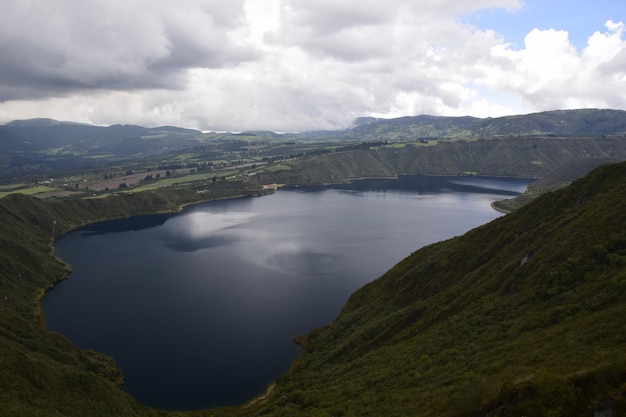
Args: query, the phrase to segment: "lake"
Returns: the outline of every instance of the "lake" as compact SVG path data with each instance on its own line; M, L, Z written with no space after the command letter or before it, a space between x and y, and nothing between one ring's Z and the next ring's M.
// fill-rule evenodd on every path
M287 371L301 350L292 339L334 319L351 293L390 269L393 265L422 246L462 234L501 215L490 207L490 203L523 192L529 180L492 178L402 176L397 179L365 180L328 188L284 189L268 196L220 201L193 205L174 215L147 215L89 225L60 237L55 244L57 254L74 270L68 279L58 283L41 301L47 329L61 333L82 348L96 349L113 357L125 374L125 390L145 405L161 409L186 410L240 404L263 392L270 382Z

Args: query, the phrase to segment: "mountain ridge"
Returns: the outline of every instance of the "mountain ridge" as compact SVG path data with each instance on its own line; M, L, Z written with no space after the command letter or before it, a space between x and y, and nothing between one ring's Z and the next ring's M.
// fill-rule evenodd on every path
M420 138L442 138L463 137L472 138L517 135L527 136L536 135L577 136L610 135L626 135L626 111L606 109L578 109L576 110L558 110L490 118L480 118L468 116L453 117L420 115L389 119L357 119L355 126L346 136L352 138L360 136L366 139L387 139L415 137Z
M572 136L607 135L626 135L626 111L610 109L575 109L573 110L556 110L498 117L450 116L419 115L388 118L360 117L354 120L352 127L346 130L324 131L328 133L335 133L336 138L347 139L362 135L365 140L375 133L379 135L375 140L380 140L393 129L403 129L404 133L410 132L414 138L427 137L439 138L465 136L469 138L510 135L549 135ZM201 131L194 129L167 125L155 127L147 127L131 124L117 124L106 126L44 118L14 120L0 126L12 130L25 130L22 136L29 134L39 135L38 129L45 128L66 129L56 137L66 140L79 134L88 135L86 131L78 132L71 131L88 128L94 132L108 129L122 131L126 136L131 137L165 131L201 135ZM281 134L269 132L290 137L294 136L306 139L308 134L315 134L320 132L305 132L293 134Z
M229 133L205 132L173 126L165 126L149 128L136 125L126 125L96 126L87 124L43 119L19 120L0 126L0 175L14 176L53 169L105 165L113 160L120 161L142 158L159 158L183 152L201 152L209 145L226 149L231 145L240 149L253 142L291 145L312 142L335 143L367 148L376 144L380 145L409 143L426 144L457 140L475 141L481 139L544 138L592 139L622 137L626 136L626 111L603 109L582 109L578 110L563 110L484 119L467 116L455 117L422 115L387 119L366 118L356 119L354 127L346 130L296 133L251 132Z

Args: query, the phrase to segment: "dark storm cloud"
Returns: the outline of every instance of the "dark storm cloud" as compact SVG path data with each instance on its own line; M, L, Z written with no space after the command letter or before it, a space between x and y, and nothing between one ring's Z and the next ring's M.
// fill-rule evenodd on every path
M4 10L0 18L0 101L52 97L89 89L118 90L159 88L164 89L180 89L185 85L185 70L196 67L217 68L236 64L256 57L254 51L229 37L229 30L235 25L242 13L243 1L200 1L158 2L136 1L103 1L89 0L77 2L67 0L21 1L0 0L0 9Z

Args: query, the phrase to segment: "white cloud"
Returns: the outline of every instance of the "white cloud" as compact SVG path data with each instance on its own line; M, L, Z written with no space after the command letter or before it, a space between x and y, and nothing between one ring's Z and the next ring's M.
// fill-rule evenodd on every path
M499 91L515 93L524 101L525 109L532 110L541 110L592 107L626 108L626 43L623 39L623 24L610 21L606 23L607 31L603 33L597 32L592 35L582 53L578 53L570 42L566 31L546 30L533 29L527 36L525 42L525 49L513 50L504 44L493 46L490 55L492 59L484 68L479 83Z
M180 0L176 2L137 0L86 0L78 3L67 0L0 0L0 34L0 121L31 117L50 117L103 124L132 123L147 125L172 124L209 130L269 129L279 131L344 128L356 117L368 115L387 117L426 113L430 114L490 116L556 108L591 107L625 108L626 56L623 22L607 22L606 30L591 34L586 48L579 52L572 45L564 28L529 31L523 49L514 49L502 34L460 23L463 16L485 8L519 9L523 5L517 0L341 0Z

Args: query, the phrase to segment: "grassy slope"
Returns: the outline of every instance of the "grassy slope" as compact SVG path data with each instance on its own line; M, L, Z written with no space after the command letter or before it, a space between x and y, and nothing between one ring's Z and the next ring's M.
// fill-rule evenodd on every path
M593 415L595 409L605 403L613 407L615 416L626 414L626 268L626 163L598 169L569 188L543 196L532 204L459 237L423 248L402 261L385 275L354 293L336 321L309 334L305 352L289 374L279 380L274 396L252 414L284 415L433 416L449 415L556 416Z
M619 160L608 158L595 158L591 157L586 159L577 159L563 164L530 184L524 193L511 199L503 200L493 203L493 207L504 212L511 212L521 207L542 194L563 188L570 184L575 180L584 176L594 169L602 165L606 164L619 162Z

